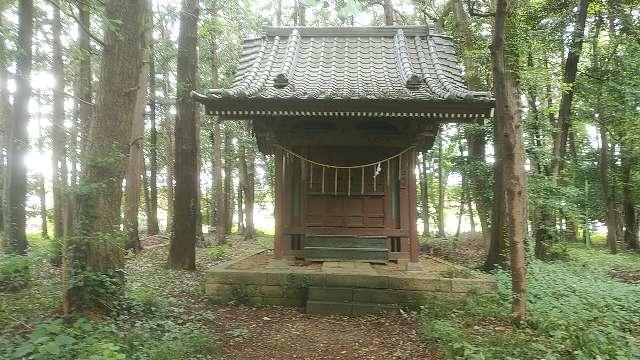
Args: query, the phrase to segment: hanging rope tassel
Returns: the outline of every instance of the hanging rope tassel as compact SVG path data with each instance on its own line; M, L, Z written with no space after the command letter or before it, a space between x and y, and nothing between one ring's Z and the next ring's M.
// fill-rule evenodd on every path
M361 168L362 176L361 189L361 193L364 194L365 190L365 167Z
M390 160L388 160L386 161L387 165L386 183L386 186L390 186L390 174L391 170L390 165Z
M398 158L398 180L401 180L402 168L402 158L401 154Z
M351 169L348 169L348 190L347 195L350 196L351 196L351 191L350 186L351 180L350 182L351 178Z
M310 175L309 188L312 189L313 189L313 165L314 164L310 163Z
M338 169L335 169L334 184L334 196L337 196L338 188Z
M321 190L322 194L326 193L325 192L325 167L322 167L322 180L321 185L322 183Z

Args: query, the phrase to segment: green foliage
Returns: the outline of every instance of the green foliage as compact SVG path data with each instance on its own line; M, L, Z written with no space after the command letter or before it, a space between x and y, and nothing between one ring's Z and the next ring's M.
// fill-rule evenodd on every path
M435 302L424 305L421 312L423 320L423 340L443 347L449 357L469 359L608 359L634 359L640 356L638 327L640 323L640 304L634 300L640 298L640 288L634 285L622 283L611 278L609 273L612 269L635 270L640 268L640 260L632 255L610 255L598 250L570 247L564 250L569 257L567 261L544 262L535 260L528 265L528 286L529 316L526 324L521 327L514 327L510 321L510 276L508 272L498 270L495 274L499 284L499 295L475 297L469 300L460 308L449 302Z
M13 291L24 288L28 285L31 280L31 272L30 268L33 261L30 257L20 255L0 254L0 291Z
M226 257L227 255L228 248L227 246L219 245L215 245L205 249L205 256L213 260L220 260Z

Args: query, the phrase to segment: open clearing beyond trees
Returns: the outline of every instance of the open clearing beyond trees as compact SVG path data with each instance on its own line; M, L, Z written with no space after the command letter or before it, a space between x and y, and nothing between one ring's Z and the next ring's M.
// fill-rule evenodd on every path
M568 258L545 263L535 260L528 266L528 274L531 316L525 326L517 329L511 324L509 310L510 294L508 273L496 271L500 294L476 297L463 304L452 302L429 302L417 312L410 310L358 317L308 315L299 309L286 307L251 307L240 304L216 305L208 303L203 291L204 273L219 262L243 256L270 245L271 237L263 236L257 241L247 241L232 236L228 245L198 249L197 272L165 270L167 248L161 238L149 239L143 244L157 243L128 261L126 269L126 296L104 315L69 318L65 327L59 313L61 304L59 270L49 264L46 242L33 238L34 251L28 259L31 277L25 290L0 292L0 358L76 359L425 359L463 358L468 359L591 359L598 358L633 359L639 357L640 321L640 262L636 256L627 254L610 255L599 245L587 250L583 245L568 246ZM473 265L483 254L468 251L478 246L465 236L463 241L439 240L424 245L427 252L434 252L450 260L467 259L462 265ZM7 284L7 273L24 265L5 258L2 267L2 284Z

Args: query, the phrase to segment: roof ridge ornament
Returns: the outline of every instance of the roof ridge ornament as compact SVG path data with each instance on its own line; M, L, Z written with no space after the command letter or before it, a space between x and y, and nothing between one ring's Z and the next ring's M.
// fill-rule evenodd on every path
M282 64L281 71L274 78L274 87L278 89L282 89L289 85L295 65L298 55L298 48L300 36L297 29L293 29L289 36L284 59Z
M402 29L398 29L394 38L394 43L396 59L400 74L406 88L412 91L418 90L422 83L421 78L412 72L405 35Z

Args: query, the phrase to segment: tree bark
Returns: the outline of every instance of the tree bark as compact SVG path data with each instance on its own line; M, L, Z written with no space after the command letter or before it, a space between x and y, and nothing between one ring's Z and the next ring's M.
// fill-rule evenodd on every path
M601 145L599 161L599 167L602 190L603 201L606 209L606 217L605 222L607 229L607 245L611 253L617 253L617 211L615 202L611 187L609 168L610 160L609 150L608 131L604 126L600 126L600 135Z
M394 13L393 5L391 0L383 0L384 24L388 26L394 25L394 20L393 11Z
M4 217L5 213L5 208L6 188L5 184L6 162L7 160L5 155L8 149L10 128L11 105L9 99L8 80L9 76L7 68L8 68L7 50L4 41L0 41L0 131L2 132L0 138L0 232L4 232L5 221ZM0 4L0 30L3 26L3 12L4 8Z
M102 309L105 301L113 301L115 294L122 295L124 288L124 277L122 271L124 263L124 237L120 229L121 221L122 184L129 152L129 143L136 103L143 55L142 48L145 0L105 0L104 18L119 26L105 26L104 31L104 45L95 110L95 119L91 125L83 159L82 192L78 194L77 232L67 243L68 265L73 268L68 272L71 278L64 294L65 312L88 308L94 310ZM94 291L82 279L88 273L98 273L100 279L109 278L109 287L112 292L108 299L101 298L105 295Z
M482 91L483 83L477 61L470 55L476 46L476 42L471 29L469 17L465 10L464 5L462 0L452 0L452 7L456 29L461 36L463 49L464 49L463 60L465 67L465 78L467 82L470 90ZM474 171L469 180L473 188L473 196L479 218L485 244L487 249L491 239L490 216L491 200L488 189L488 183L482 173L478 171ZM466 126L465 133L469 149L469 159L473 168L478 169L482 167L486 164L486 139L480 123Z
M233 153L233 148L231 132L226 126L224 132L224 191L225 197L224 201L225 215L225 234L231 233L232 223L233 225L234 203L234 199L232 183L233 161L232 163Z
M632 250L636 250L640 249L640 245L638 237L638 218L633 193L632 166L637 162L637 158L633 154L633 150L629 148L624 142L621 150L622 158L622 173L623 195L624 232L624 239L627 249Z
M427 151L422 151L421 172L421 189L422 215L424 227L423 231L423 235L430 236L430 222L429 199L429 176L427 170Z
M26 227L26 215L27 173L25 157L29 149L29 141L27 129L29 120L29 113L28 106L31 95L30 77L32 66L33 5L33 0L20 0L18 4L18 14L19 22L18 29L15 82L15 89L11 121L9 128L9 142L7 150L7 181L6 186L7 190L5 222L5 240L4 245L5 251L12 253L25 254L27 250Z
M214 169L218 170L214 172L215 179L214 184L216 200L215 202L216 214L216 243L220 244L224 244L226 241L225 235L226 211L224 204L225 200L225 195L223 191L222 162L222 138L220 122L217 118L214 118L213 143L213 149Z
M444 217L445 199L446 178L443 167L444 162L443 157L444 155L443 150L443 146L442 133L438 140L438 205L437 209L438 227L438 237L445 237L445 221Z
M180 18L180 31L178 43L177 102L178 107L175 130L175 151L176 180L173 231L171 238L169 257L169 267L176 269L195 270L195 245L198 234L197 229L199 211L198 206L198 184L199 184L197 151L197 105L189 94L197 86L197 32L198 28L199 6L198 0L183 0Z
M246 154L245 158L246 162L246 175L243 190L244 209L245 217L244 226L245 224L245 238L252 238L255 236L254 213L255 191L255 153L250 149Z
M68 174L66 156L66 146L64 96L65 83L64 76L63 50L61 40L62 27L61 20L61 15L58 6L53 6L53 63L52 70L55 81L53 100L52 128L51 132L52 142L52 163L53 174L52 175L54 215L53 219L54 231L53 235L55 239L61 239L65 234L65 210L68 206L66 197L67 187L67 180ZM59 1L56 1L56 5L59 5ZM60 256L56 253L56 257Z
M247 171L246 150L244 145L242 139L238 139L240 140L238 150L239 158L238 179L239 177L238 196L238 230L240 233L244 232L244 208L244 203L243 205L244 197L243 190L246 186L247 176Z
M158 149L157 114L156 103L156 81L154 41L151 33L149 41L149 86L150 132L149 155L149 168L150 172L149 179L149 199L147 209L147 235L155 235L159 233L158 214L157 216L158 206L158 189L157 185L158 157L157 153ZM153 11L151 3L148 7L149 15L148 23L152 34L153 28Z
M149 23L150 16L149 15L150 8L146 5L145 12L145 33L143 36L143 61L139 76L135 107L131 132L129 152L126 174L125 203L125 209L124 226L127 233L127 239L125 243L125 250L131 250L138 253L142 248L139 237L139 223L138 218L140 206L141 184L141 178L144 167L144 132L146 97L149 81L150 64L149 59L149 46L151 39L151 27ZM149 3L145 0L145 4Z
M571 111L574 92L574 88L580 56L582 51L582 47L587 14L587 10L590 0L578 0L576 19L572 36L571 45L565 63L563 77L563 87L568 87L568 89L563 90L559 106L557 126L555 130L552 164L552 171L553 181L558 183L561 171L563 170L567 144L568 135L571 127Z
M507 38L505 31L505 23L513 6L509 0L497 0L492 49L492 68L494 80L496 102L495 121L499 124L503 159L497 171L503 179L506 190L505 202L506 218L506 225L510 247L510 263L512 279L512 311L514 320L519 323L523 322L526 317L527 294L524 239L526 235L525 214L526 202L524 164L524 153L521 114L518 91L513 68L505 54L505 42Z
M41 224L41 239L49 239L47 217L46 198L45 179L43 171L39 171L37 176L38 188L38 196L40 201L39 208ZM42 105L40 96L38 96L37 104L38 108L37 116L38 134L37 147L39 155L42 157L44 154L44 140L41 121L42 121L42 115L41 111Z
M168 118L164 120L165 148L164 150L166 159L166 185L167 216L166 217L167 221L165 231L167 234L171 234L173 230L174 206L174 176L175 158L174 160L175 147L173 143L173 136L174 132L171 119ZM169 98L166 95L165 98Z

